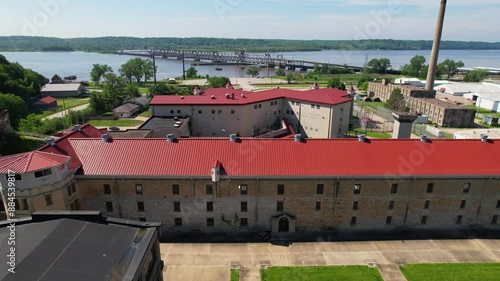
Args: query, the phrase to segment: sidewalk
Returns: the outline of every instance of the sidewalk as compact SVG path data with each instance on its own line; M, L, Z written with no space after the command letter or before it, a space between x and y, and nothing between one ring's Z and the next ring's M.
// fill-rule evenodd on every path
M241 267L240 281L260 281L259 272L261 264L269 264L273 266L314 266L337 265L365 265L371 262L375 263L382 275L386 281L396 281L405 280L403 276L397 267L397 263L472 263L476 262L487 263L500 262L500 239L483 240L472 239L468 240L425 240L403 241L349 242L330 242L294 243L287 247L273 245L265 243L214 244L209 243L197 244L180 244L164 243L160 244L162 260L165 262L164 279L169 280L197 281L202 280L224 281L229 279L231 263L238 263Z

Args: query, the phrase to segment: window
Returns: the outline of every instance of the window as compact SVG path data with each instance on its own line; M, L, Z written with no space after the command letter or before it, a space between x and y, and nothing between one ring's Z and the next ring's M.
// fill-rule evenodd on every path
M313 104L311 104L311 108L315 108L315 105Z
M213 189L212 185L206 185L206 194L208 195L212 195L213 193Z
M394 208L395 201L394 203L394 201L390 201L389 204L389 210L395 209Z
M247 195L248 193L247 185L241 185L239 186L240 188L240 194L243 195Z
M494 215L492 218L491 224L497 224L498 219L498 215Z
M45 195L45 197L46 205L49 206L53 204L52 199L50 194L49 194Z
M174 114L174 110L170 110L170 114Z
M458 215L460 216L457 216L456 223L457 225L461 225L462 223L462 215Z
M21 204L20 208L23 210L29 210L28 202L27 199L21 199Z
M317 184L317 194L323 194L324 192L324 185L322 184Z
M36 171L34 174L36 179L37 178L53 175L52 174L52 170L50 169L44 169L46 170Z
M320 211L321 209L321 202L316 202L316 209L315 207L316 211Z
M247 202L241 202L240 206L241 204L241 212L247 212Z
M15 209L15 210L19 210L20 209L19 200L18 199L14 199Z
M198 114L202 114L202 110L198 110Z
M395 194L397 193L398 185L399 184L392 184L391 187L391 194Z
M316 105L316 109L320 109L320 105Z
M430 200L426 200L424 204L424 209L429 209L430 205Z
M9 180L9 178L13 178L17 181L21 181L22 179L22 178L21 174L5 174L6 180Z
M421 219L421 224L423 225L427 224L427 216L422 216Z
M69 198L74 192L72 188L72 185L69 185L66 187Z
M206 208L207 212L213 212L213 208L214 206L213 202L207 202L206 204Z
M181 110L177 110L177 114L181 114Z
M207 227L213 227L214 225L214 219L212 218L207 218Z
M218 114L222 114L222 110L218 110Z
M357 224L357 217L352 217L351 220L350 224L353 226Z
M137 208L139 212L143 212L145 211L145 207L144 202L137 202Z
M257 105L254 105L254 109L257 109Z
M106 207L106 211L109 212L113 212L113 203L111 202L107 202L105 203Z
M358 210L359 208L359 202L355 201L357 202L353 202L353 210Z
M277 204L277 211L283 211L284 209L284 205L282 201L278 201Z
M295 101L291 101L291 104L294 105L295 105Z
M496 208L500 208L500 200L498 200L496 206Z
M175 227L182 227L182 218L176 218L174 219L175 223Z
M240 225L241 227L245 227L248 226L248 219L246 218L241 218L240 221Z
M138 219L140 220L138 221L145 222L146 222L146 218L142 217Z
M274 102L271 102L270 105L273 106L274 104Z
M179 185L177 184L173 184L172 187L172 191L173 195L179 195Z
M434 183L428 183L426 193L433 193Z
M288 110L286 110L286 114L290 114L290 111Z
M278 186L277 184L277 194L279 195L283 195L284 193L284 186L283 184L279 184Z
M181 206L180 202L174 202L174 212L181 212Z
M136 194L138 195L142 195L143 193L142 185L140 184L136 184Z
M211 113L214 114L215 114L215 110L212 110Z
M231 110L231 114L235 114L235 110Z
M106 184L102 187L104 187L104 194L111 194L111 186L108 184Z
M386 219L386 225L391 225L392 223L392 216L388 216Z
M354 187L354 194L360 194L361 188L361 184L355 184Z
M463 193L469 193L470 191L471 184L470 183L466 183L464 184Z
M460 209L464 209L466 206L466 200L462 200L460 205Z

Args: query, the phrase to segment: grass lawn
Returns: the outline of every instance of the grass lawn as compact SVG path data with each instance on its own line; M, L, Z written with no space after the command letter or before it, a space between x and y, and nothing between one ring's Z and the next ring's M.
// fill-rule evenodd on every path
M240 280L239 276L240 270L231 270L230 281L238 281Z
M500 113L496 112L493 112L486 109L479 108L474 105L466 105L468 106L464 106L464 108L475 109L477 113L479 113L485 115L492 115L498 117L500 117Z
M118 120L90 120L89 122L92 126L99 127L108 127L112 126L123 127L134 127L144 123L141 121L130 119L120 119Z
M376 268L370 268L366 266L333 266L329 267L270 267L267 269L261 271L261 281L325 281L338 280L361 281L384 281Z
M361 128L358 128L353 130L353 132L357 135L361 134L365 134L367 137L372 138L387 139L392 138L392 134L386 132L376 131L370 131L366 132Z
M420 264L404 265L401 269L408 281L483 281L493 281L500 280L500 263L493 264L481 263L476 264Z
M139 93L144 94L150 93L149 92L149 88L145 87L139 87Z
M138 116L143 117L151 117L151 111L149 110L147 110L145 111L138 115Z
M61 109L62 111L63 104L67 109L71 108L90 103L89 98L66 98L64 99L57 99L57 103L58 105Z

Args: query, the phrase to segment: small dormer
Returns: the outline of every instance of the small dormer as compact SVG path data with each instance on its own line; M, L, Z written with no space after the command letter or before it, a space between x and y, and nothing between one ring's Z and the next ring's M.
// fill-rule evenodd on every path
M231 81L228 81L228 82L226 86L227 89L234 89L233 85L232 85Z
M197 84L193 91L193 95L201 95L203 91L202 90L200 86L198 85Z
M318 90L316 89L320 89L319 85L316 81L312 86L311 89Z
M211 175L212 177L212 182L214 182L215 183L220 181L221 168L221 164L220 161L217 160L214 166L215 167L212 167Z

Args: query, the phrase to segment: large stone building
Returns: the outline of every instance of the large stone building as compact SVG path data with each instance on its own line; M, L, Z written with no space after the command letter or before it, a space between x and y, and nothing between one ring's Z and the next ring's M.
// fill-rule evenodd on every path
M71 156L69 165L65 156L53 156L71 168L71 172L60 173L61 165L50 162L37 167L36 171L18 172L16 183L17 207L27 214L40 210L70 209L72 200L80 200L77 209L100 210L106 215L126 219L162 222L162 234L193 232L197 233L294 232L370 229L389 230L404 227L419 229L436 229L461 228L480 225L485 228L498 228L498 216L500 212L500 149L498 140L423 140L329 139L303 139L298 136L294 139L205 138L197 139L139 139L83 138L69 134L43 150ZM0 158L2 174L16 166L16 156ZM1 175L0 181L4 198L8 179L14 177ZM41 171L44 177L36 177Z
M292 126L293 130L309 138L330 138L343 137L348 131L353 102L348 93L335 89L314 89L307 91L300 91L285 89L277 89L259 92L250 92L228 88L206 89L204 93L198 90L193 96L167 96L155 95L150 104L153 117L192 117L191 127L192 135L196 137L226 137L232 132L244 137L259 136L281 128L281 118Z
M473 109L467 109L459 106L453 103L436 99L436 90L427 90L423 88L411 85L390 84L386 79L383 83L369 82L368 91L370 97L379 99L385 102L388 100L392 92L396 89L400 89L402 94L406 99L407 104L412 112L423 115L427 115L429 120L441 126L452 127L473 127L476 111Z

